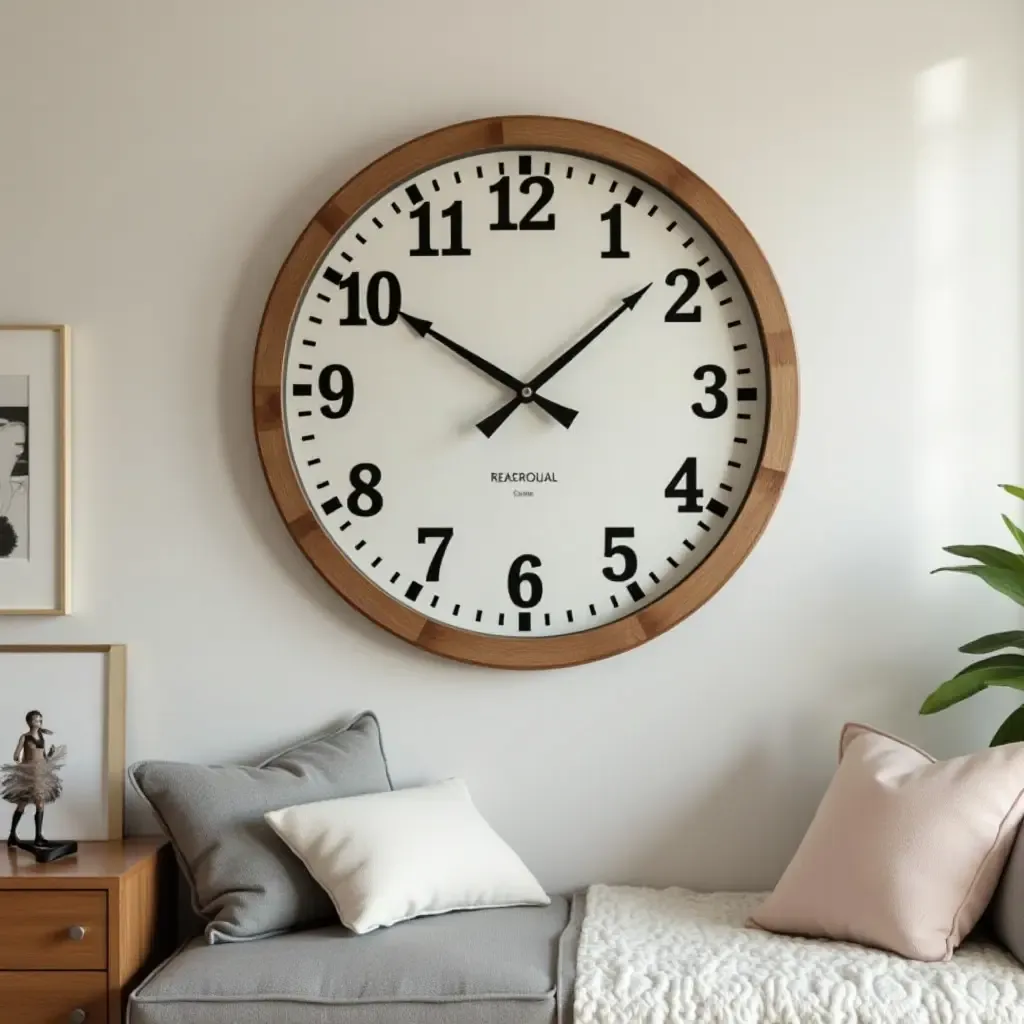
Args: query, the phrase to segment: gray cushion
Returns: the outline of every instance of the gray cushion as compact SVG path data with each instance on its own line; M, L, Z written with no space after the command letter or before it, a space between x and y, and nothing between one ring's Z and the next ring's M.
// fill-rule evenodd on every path
M289 929L338 919L329 898L264 820L263 813L295 804L389 790L391 786L377 720L367 711L339 728L290 749L256 766L207 766L155 761L134 763L128 771L135 788L149 802L171 842L191 891L194 909L205 921L209 943L265 937Z
M1024 828L1018 834L998 887L988 909L988 921L997 939L1020 961L1024 964Z
M139 987L130 999L129 1024L414 1024L554 1024L560 941L570 915L567 899L555 896L550 906L464 911L412 920L359 937L338 926L285 934L256 943L209 946L194 942L182 950Z

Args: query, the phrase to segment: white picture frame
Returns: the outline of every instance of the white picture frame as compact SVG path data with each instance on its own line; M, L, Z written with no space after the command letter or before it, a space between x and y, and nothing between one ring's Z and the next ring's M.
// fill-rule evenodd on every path
M0 325L0 615L64 615L70 613L69 558L69 328L65 325Z
M83 841L122 840L124 831L125 778L126 646L118 644L96 645L0 645L0 764L11 764L21 736L27 732L26 715L38 709L49 732L45 743L67 748L66 760L59 770L64 790L59 798L45 808L47 839ZM0 801L0 828L6 836L14 809L12 803Z

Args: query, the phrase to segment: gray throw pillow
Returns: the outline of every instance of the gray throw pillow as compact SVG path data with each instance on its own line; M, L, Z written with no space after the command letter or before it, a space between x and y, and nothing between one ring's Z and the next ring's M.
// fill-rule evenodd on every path
M298 927L337 919L331 900L264 819L264 813L302 803L386 791L392 788L376 716L366 711L342 727L284 751L258 766L206 766L160 761L137 762L128 769L132 784L151 806L171 842L182 871L191 888L193 908L207 923L205 934L210 944L260 938Z
M1015 842L1005 866L999 884L988 909L988 919L995 936L1020 962L1024 964L1024 828L1018 831Z

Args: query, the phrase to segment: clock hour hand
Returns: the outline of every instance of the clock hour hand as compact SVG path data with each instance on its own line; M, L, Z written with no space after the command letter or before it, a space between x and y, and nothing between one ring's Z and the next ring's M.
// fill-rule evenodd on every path
M535 391L546 383L574 359L617 319L628 310L632 310L650 287L652 282L621 300L619 306L572 346L537 375L525 386L527 390ZM476 425L489 438L524 400L525 400L519 392L516 397Z
M516 404L534 402L560 424L568 428L576 417L577 411L550 400L536 393L536 387L527 385L487 360L435 330L431 322L408 314L403 311L398 315L421 337L431 337L491 378L515 392L517 396Z

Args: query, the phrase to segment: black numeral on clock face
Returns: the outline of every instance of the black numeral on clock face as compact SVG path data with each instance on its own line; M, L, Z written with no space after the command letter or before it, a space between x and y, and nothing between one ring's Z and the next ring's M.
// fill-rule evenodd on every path
M352 489L346 500L346 504L351 514L361 517L369 517L377 515L383 507L383 498L377 488L383 476L379 467L371 463L362 463L354 466L350 472L349 478Z
M347 415L351 408L354 398L354 383L351 371L347 366L340 364L333 364L323 368L318 377L318 388L320 396L327 402L341 402L336 408L328 403L319 407L322 415L330 419L338 419Z
M396 275L388 271L375 272L370 278L366 290L366 307L371 321L378 326L387 326L396 322L401 306L401 289ZM348 303L348 314L338 322L343 326L360 326L368 323L361 313L360 273L358 271L342 277L338 284L339 289L344 293Z
M602 258L629 258L630 252L622 248L622 228L621 224L622 216L621 204L616 203L600 217L601 221L609 223L609 241L608 248L600 253Z
M667 485L664 494L666 498L681 500L677 510L684 513L698 513L704 510L699 500L704 497L704 491L697 487L697 460L695 456L685 459L680 468Z
M519 190L523 195L529 195L533 191L539 188L539 195L525 215L517 223L511 219L511 184L508 176L503 176L495 184L490 187L489 191L496 194L498 199L498 208L497 219L489 225L490 230L555 230L555 213L550 213L540 220L538 216L554 197L554 184L551 179L540 176L528 177L520 183Z
M635 529L631 527L607 527L605 531L604 556L609 559L621 555L623 562L622 566L619 570L611 566L606 567L601 571L606 579L616 582L624 582L635 576L638 566L638 560L635 551L627 545L613 543L617 540L633 538L635 534Z
M428 200L410 211L409 217L418 222L418 245L409 251L411 256L463 256L471 254L471 250L463 245L463 204L461 200L457 200L442 211L442 217L449 220L450 241L446 248L439 250L431 246L431 204Z
M524 554L515 559L510 566L507 583L509 596L513 604L520 608L527 609L535 607L541 601L543 594L543 585L541 579L536 573L524 570L525 565L535 569L542 565L540 558L532 554ZM524 586L528 593L524 596Z
M700 286L700 277L696 270L682 268L671 271L667 276L665 282L670 287L675 285L677 280L682 277L685 282L682 294L666 313L664 318L665 322L701 322L701 306L695 305L691 310L685 310L684 306L697 294Z
M448 547L454 535L454 529L450 527L444 528L433 528L419 527L417 540L420 545L429 540L439 540L440 542L430 561L425 578L427 582L439 582L442 563Z
M691 408L696 416L706 419L714 419L723 415L728 407L728 398L723 389L727 379L727 372L720 365L708 364L700 367L695 371L694 376L696 380L701 381L710 374L712 379L711 383L705 386L705 394L713 398L713 405L711 409L705 409L702 403L693 403Z

